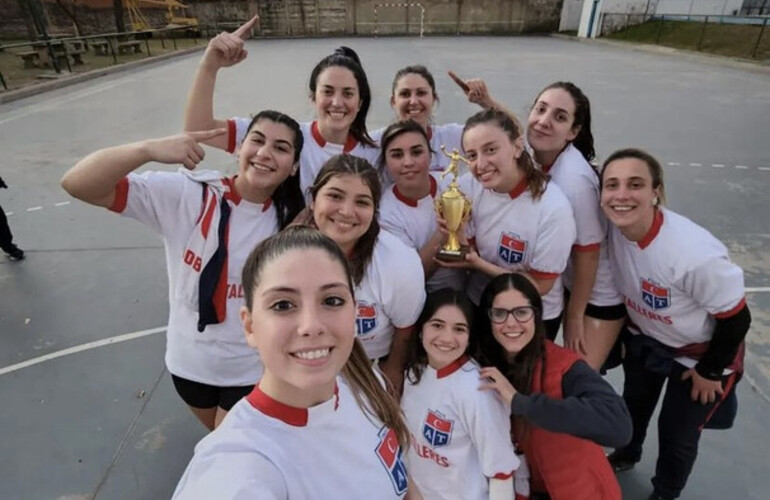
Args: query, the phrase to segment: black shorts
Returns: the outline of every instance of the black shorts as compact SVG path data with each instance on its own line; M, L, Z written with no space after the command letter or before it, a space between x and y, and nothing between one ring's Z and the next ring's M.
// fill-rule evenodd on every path
M607 306L600 306L592 304L589 302L586 307L585 311L585 315L592 318L606 321L619 320L625 318L627 314L625 306L623 303ZM565 300L565 304L569 302L570 296L570 291L565 288L564 294Z
M253 389L255 385L245 386L221 387L197 382L193 381L171 374L173 382L177 392L186 404L192 407L202 409L206 409L218 407L228 411L242 398L250 393Z

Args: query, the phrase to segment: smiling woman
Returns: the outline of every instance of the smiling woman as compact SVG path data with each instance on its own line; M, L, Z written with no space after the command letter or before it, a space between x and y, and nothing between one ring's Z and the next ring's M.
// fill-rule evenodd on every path
M311 72L308 85L309 96L316 110L317 120L301 123L301 130L306 144L301 154L299 175L301 191L305 193L326 161L335 155L345 153L364 158L374 165L380 152L367 130L366 119L371 101L371 93L367 76L357 53L349 47L342 46L318 62ZM206 143L233 153L245 138L249 118L237 117L222 121L214 117L213 100L217 74L220 69L238 64L247 57L244 42L255 22L253 18L233 33L223 32L211 40L199 65L186 106L185 119L185 131L196 131L222 127L227 129L227 134Z
M313 224L338 244L348 257L354 281L358 308L356 321L359 338L371 360L379 360L379 365L396 390L400 391L407 342L425 299L424 274L416 251L406 246L394 236L380 229L378 218L381 190L377 172L366 160L350 155L338 155L326 162L309 190L312 197L311 207Z
M396 403L380 383L355 335L354 320L356 312L352 280L345 257L338 245L314 229L293 226L260 244L251 254L243 268L245 303L240 312L249 346L259 350L265 366L263 376L253 391L236 405L220 427L196 445L195 454L172 496L175 500L257 498L283 499L350 498L391 499L404 498L408 488L408 478L402 455L410 439Z
M205 156L200 142L215 140L227 132L223 129L190 133L103 149L87 156L65 174L61 184L70 194L86 202L138 220L163 237L171 292L166 363L178 394L207 428L213 429L236 402L250 391L262 370L261 361L246 344L237 312L243 301L240 273L246 257L256 244L286 226L304 207L304 199L299 190L296 163L302 149L303 139L297 123L287 115L274 111L262 111L248 125L248 139L241 145L237 176L228 178L215 171L192 171ZM146 172L137 175L134 170L151 161L185 165L179 172Z

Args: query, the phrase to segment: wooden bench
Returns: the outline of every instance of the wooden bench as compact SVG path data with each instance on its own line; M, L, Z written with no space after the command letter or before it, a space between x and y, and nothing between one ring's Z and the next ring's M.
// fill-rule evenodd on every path
M141 41L130 41L118 42L117 45L119 54L128 54L141 53Z
M16 55L22 59L24 64L24 69L31 69L37 67L37 64L40 60L40 54L36 51L31 51L16 53Z
M73 63L76 65L83 65L84 63L83 59L82 59L81 55L87 51L83 48L74 50L68 48L66 55L72 57Z
M107 56L110 52L110 42L106 41L94 41L90 44L94 51L94 54Z

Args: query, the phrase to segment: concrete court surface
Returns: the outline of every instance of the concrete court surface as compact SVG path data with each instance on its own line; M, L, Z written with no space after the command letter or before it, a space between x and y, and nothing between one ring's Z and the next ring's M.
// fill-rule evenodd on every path
M16 263L0 259L0 500L168 499L203 430L176 395L162 361L167 309L167 285L161 241L143 226L72 200L59 187L60 176L80 158L99 147L180 132L185 98L199 53L0 106L0 172L11 188L0 192L0 200L20 246L29 252L26 262ZM767 465L770 376L770 244L770 143L770 77L677 56L645 53L626 48L533 37L250 40L248 59L238 67L222 71L215 101L217 116L241 115L275 107L303 120L313 118L306 91L307 79L314 63L342 43L358 50L373 88L374 100L369 117L370 129L382 126L393 117L388 102L393 73L405 64L425 63L435 74L441 99L435 122L462 121L476 110L444 74L450 68L464 77L484 77L495 96L523 115L539 89L554 80L573 80L592 100L596 141L600 159L621 146L641 146L656 155L666 166L668 205L712 231L730 248L732 257L745 268L747 286L761 289L748 295L755 322L749 336L748 375L739 386L740 411L734 430L704 433L700 456L682 499L766 498L770 487ZM657 449L655 428L652 424L642 464L620 477L627 500L646 499ZM233 158L211 150L203 167L233 170ZM618 388L623 376L615 369L609 379ZM18 364L30 360L41 362L26 367Z

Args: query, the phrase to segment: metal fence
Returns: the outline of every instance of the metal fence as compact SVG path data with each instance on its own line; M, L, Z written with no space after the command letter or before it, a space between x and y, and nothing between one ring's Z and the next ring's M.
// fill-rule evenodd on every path
M38 81L57 78L63 74L81 72L149 57L199 44L198 31L191 31L189 27L168 28L118 33L110 33L88 36L50 36L41 40L10 43L0 45L0 84L6 90L12 87L19 87Z
M660 15L623 13L603 13L600 22L598 35L617 39L675 47L736 57L755 59L770 59L770 34L766 33L769 17L739 16L728 16L716 15L712 16L680 14Z

